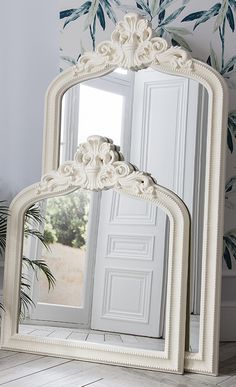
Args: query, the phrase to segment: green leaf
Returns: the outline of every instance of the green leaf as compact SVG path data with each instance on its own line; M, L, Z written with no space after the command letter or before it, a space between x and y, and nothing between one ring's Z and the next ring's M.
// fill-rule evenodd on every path
M160 27L164 26L176 19L178 15L182 12L185 7L186 6L183 6L176 10L170 15L165 19L162 22L159 26Z
M1 219L0 222L0 254L3 254L5 250L6 245L6 241L7 225L7 220L3 219Z
M232 135L230 130L229 129L228 127L227 134L227 145L231 153L233 152L233 147L234 149Z
M236 245L234 239L229 236L224 236L225 243L227 246L232 255L233 255L234 259L236 259Z
M171 34L174 33L174 34L183 35L192 35L192 32L184 28L178 27L171 27L167 26L169 27L165 27L165 30Z
M104 31L106 26L105 19L105 18L103 10L100 4L99 4L97 12L97 16L101 26Z
M183 18L181 22L192 21L198 19L206 13L208 11L197 11L199 12L195 12L190 14Z
M233 187L236 183L236 176L234 176L230 178L226 181L225 188L225 192L229 192L232 191Z
M2 203L5 203L5 201L0 201L0 254L3 254L5 250L6 244L7 225L7 218L9 214L9 207Z
M25 286L23 285L25 284L21 284L20 295L20 310L21 318L24 318L26 313L30 308L35 307L35 304L28 294L23 290Z
M87 1L84 3L69 16L66 20L63 26L64 29L70 22L74 21L80 17L81 16L87 14L91 5L91 1Z
M156 15L159 5L159 0L150 0L150 9L152 16Z
M231 270L232 268L232 263L230 254L228 249L226 245L225 247L223 255L223 257L226 263L228 269Z
M236 0L229 0L229 3L234 10L236 11Z
M75 9L66 9L68 10L61 11L60 14L60 19L64 19L62 18L68 17L77 10Z
M33 269L37 274L37 270L40 270L45 276L48 282L48 286L49 290L55 286L56 282L56 280L54 276L48 266L44 260L32 260L28 258L24 257L22 258L23 262Z
M173 45L181 46L182 47L191 52L192 51L191 48L184 38L182 36L172 33L171 36Z
M3 204L4 203L6 203L6 201L2 200L0 200L0 217L4 217L9 215L9 208L8 206Z
M226 15L228 8L228 0L223 0L217 16L214 26L214 32L218 30L218 29L222 24L226 16Z
M206 61L206 63L210 66L212 66L211 59L210 55L209 55Z
M40 207L36 204L34 204L34 205L27 209L25 215L25 220L27 224L32 224L39 225L43 224L43 223L45 219L42 214L41 211Z
M228 130L232 132L235 138L236 136L236 111L231 111L228 116Z
M157 9L155 14L153 14L153 17L156 16L165 10L170 6L172 5L172 3L176 0L164 0L161 4Z
M222 76L224 74L236 64L236 55L232 57L225 65L221 72Z
M226 16L230 27L232 31L233 33L235 29L235 27L234 16L232 10L230 6L229 5Z
M218 63L217 56L212 46L212 44L210 44L210 54L211 66L218 71L220 71L220 68Z
M106 13L109 19L115 24L117 23L117 20L116 15L111 6L108 0L100 0L100 2L103 6Z
M137 7L127 4L128 5L124 4L122 4L119 6L119 10L120 10L125 13L130 12L138 13L137 12ZM146 17L148 16L149 18L149 15L147 15L146 11L139 9L138 12L139 15ZM103 0L100 0L101 4Z
M216 4L209 9L209 10L204 12L204 13L195 24L193 30L194 30L201 24L207 21L211 18L217 15L221 7L221 5L220 3L216 3Z
M150 15L151 15L151 11L148 5L146 4L145 3L143 0L136 0L136 4L138 5Z
M39 231L35 229L29 228L25 228L24 233L24 234L26 237L30 236L34 237L39 240L40 240L40 241L44 246L47 250L51 250L50 249L48 245L45 241L44 235Z
M69 56L64 56L64 55L60 57L61 59L67 63L71 64L72 65L76 65L77 63L76 59L73 58Z
M84 30L86 30L89 26L93 24L95 17L96 16L99 4L99 0L92 0L91 4L89 8L88 14L84 24Z
M226 234L232 239L230 240L233 240L235 244L236 246L236 235L231 233L234 232L235 234L235 230L236 229L232 230Z

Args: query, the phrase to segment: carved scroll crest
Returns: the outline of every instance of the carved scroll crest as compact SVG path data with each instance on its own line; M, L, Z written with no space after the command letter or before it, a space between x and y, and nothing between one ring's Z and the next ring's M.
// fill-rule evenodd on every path
M89 136L86 143L82 143L75 154L73 161L64 162L57 170L43 176L41 181L37 188L37 194L44 192L60 192L72 188L82 188L94 191L105 190L112 188L127 190L129 193L150 195L156 198L157 190L157 186L150 174L139 171L131 164L123 160L123 155L119 152L119 148L113 144L112 140L99 136Z
M116 27L111 36L111 41L104 41L99 44L95 52L85 53L80 59L78 65L75 66L75 75L79 74L81 70L92 71L94 68L110 66L120 66L125 69L138 70L145 68L152 64L169 64L172 68L177 69L183 67L191 70L193 64L190 56L186 51L179 47L168 46L167 40L156 36L148 21L137 14L133 13L129 13L125 15L123 20L117 23Z

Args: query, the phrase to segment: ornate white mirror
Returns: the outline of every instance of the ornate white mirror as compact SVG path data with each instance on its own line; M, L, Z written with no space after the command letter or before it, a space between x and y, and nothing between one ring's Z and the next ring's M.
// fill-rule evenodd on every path
M5 280L5 311L2 329L2 348L21 350L115 364L183 373L184 356L188 255L189 217L187 208L178 196L155 183L151 175L139 171L131 164L124 161L122 155L112 141L99 136L92 136L78 148L73 161L64 162L58 170L43 176L42 181L23 190L11 203L11 215L8 226ZM49 292L43 277L32 271L32 266L45 262L55 275L55 291ZM161 280L163 269L159 254L161 242L165 251L166 281ZM168 239L163 237L163 231L158 219L167 216ZM129 225L129 230L118 230L120 218ZM66 312L70 325L63 326L62 321ZM164 309L165 321L159 321L160 309ZM161 339L159 332L163 328L166 334ZM109 200L115 204L111 214ZM43 234L48 249L41 243ZM25 308L29 296L33 302ZM36 325L44 319L44 326ZM98 200L102 202L98 213Z
M78 64L62 72L50 85L46 98L43 157L43 172L47 173L72 158L79 143L85 141L88 135L95 133L107 137L112 137L121 148L126 160L136 165L141 170L149 170L157 179L158 183L172 190L186 203L191 219L189 289L186 338L185 369L190 371L216 374L218 369L219 321L221 271L225 154L227 110L227 90L223 78L209 66L190 57L189 53L178 47L169 47L165 40L155 36L147 21L134 14L128 14L117 25L110 41L100 43L95 52L86 53L79 60ZM144 231L147 226L143 219L144 213L133 204L124 204L122 215L119 215L118 199L109 192L93 198L94 210L99 211L106 205L109 227L98 217L98 221L107 237L110 229L117 242L121 232L128 234L135 223L133 214L138 213L136 219L142 226ZM167 275L165 261L169 236L167 217L159 211L156 221L163 234L157 252L162 270L160 282L163 286L160 294L165 295ZM156 338L165 337L165 315L163 307L158 310L158 331L154 332ZM62 323L59 316L53 318L57 325L73 323L68 314ZM42 322L53 320L46 312L47 306L44 305L44 313L39 315ZM53 304L39 299L36 301L36 311L40 311L43 304ZM118 211L117 226L113 229L112 218L114 211ZM113 331L121 330L124 335L125 331L120 326ZM150 329L146 337L154 337ZM56 313L61 307L54 304Z

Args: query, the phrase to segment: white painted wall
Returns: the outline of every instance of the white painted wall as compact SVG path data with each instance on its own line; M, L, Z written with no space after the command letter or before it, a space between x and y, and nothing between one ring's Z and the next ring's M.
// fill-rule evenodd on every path
M1 49L0 72L0 200L9 200L24 187L35 182L40 178L41 170L42 137L44 101L45 92L49 82L59 73L59 47L58 2L54 0L1 0L1 18L0 29ZM0 289L2 286L2 267L0 267Z
M0 158L1 198L6 198L15 194L24 187L40 179L41 167L42 137L44 95L49 82L56 76L59 70L59 42L58 9L57 2L53 0L1 0L1 15L0 33L1 39L0 86Z

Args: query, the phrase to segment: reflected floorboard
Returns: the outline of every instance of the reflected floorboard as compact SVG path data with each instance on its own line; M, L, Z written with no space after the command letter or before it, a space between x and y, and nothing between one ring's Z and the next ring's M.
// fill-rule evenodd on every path
M24 323L19 325L19 333L29 335L40 337L45 337L72 340L84 341L98 343L104 343L113 345L126 346L136 348L156 350L164 350L164 339L124 334L100 331L89 329L70 328L60 327L54 327L46 325L35 325ZM191 316L190 327L191 336L190 339L190 345L192 353L198 351L199 316Z
M115 345L137 348L159 350L164 350L164 339L160 339L147 337L130 335L126 334L122 334L100 331L93 330L89 329L75 329L56 327L44 326L40 325L40 326L25 324L20 324L19 329L19 333L29 335L40 337L56 338L70 340L74 340L91 342L96 343L104 343L108 344Z

